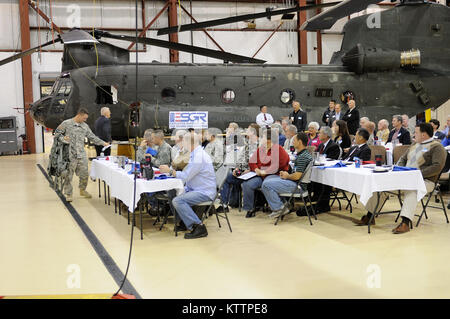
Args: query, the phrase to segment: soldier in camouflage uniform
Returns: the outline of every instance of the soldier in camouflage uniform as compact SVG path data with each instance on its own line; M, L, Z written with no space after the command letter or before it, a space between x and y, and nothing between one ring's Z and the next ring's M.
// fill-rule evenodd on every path
M72 184L71 184L74 172L79 178L79 183L80 195L87 198L91 198L92 197L86 190L89 175L88 170L88 160L84 148L84 144L85 138L88 138L92 144L106 146L110 144L105 142L94 135L94 134L86 123L85 123L88 117L88 111L82 108L78 112L76 116L61 123L55 131L55 136L59 141L70 145L70 160L68 173L64 183L64 193L68 202L72 201Z

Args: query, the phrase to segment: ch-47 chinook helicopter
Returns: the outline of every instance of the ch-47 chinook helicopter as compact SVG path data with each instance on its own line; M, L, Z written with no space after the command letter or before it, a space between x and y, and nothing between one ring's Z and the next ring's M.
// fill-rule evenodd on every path
M60 35L56 40L65 43L61 75L55 83L51 95L34 103L30 110L32 117L40 124L55 129L63 120L73 116L79 107L85 107L93 114L98 114L101 107L106 105L112 110L112 134L114 139L126 139L141 133L148 128L168 128L169 111L208 111L209 126L224 129L229 122L237 122L243 127L254 121L261 105L268 105L275 118L289 115L293 99L299 100L311 119L319 120L330 98L354 99L362 114L376 120L395 114L415 115L427 108L440 106L450 98L450 7L421 0L403 0L391 9L380 12L378 27L371 27L368 21L369 15L359 16L348 21L344 27L344 37L340 51L334 53L330 65L271 65L259 60L213 50L149 38L137 38L138 42L221 59L225 64L170 64L156 63L138 64L138 101L135 101L136 76L136 64L129 62L129 52L100 40L102 37L136 42L136 37L116 35L97 30L92 35L80 30L74 30ZM309 31L328 29L339 19L364 9L380 0L347 0L336 4L312 5L208 21L158 30L160 34L178 32L311 9L320 6L335 5L304 23L302 29ZM138 131L130 130L129 122L133 106L139 105L140 124ZM0 61L1 65L37 51L37 47ZM96 116L90 116L88 124L92 127Z

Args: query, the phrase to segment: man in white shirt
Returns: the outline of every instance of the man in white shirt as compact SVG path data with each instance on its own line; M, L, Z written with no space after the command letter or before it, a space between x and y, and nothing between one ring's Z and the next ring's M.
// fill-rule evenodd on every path
M263 105L259 107L261 112L257 115L256 119L256 123L261 127L268 127L272 124L274 123L273 116L272 118L271 114L267 113L267 106Z

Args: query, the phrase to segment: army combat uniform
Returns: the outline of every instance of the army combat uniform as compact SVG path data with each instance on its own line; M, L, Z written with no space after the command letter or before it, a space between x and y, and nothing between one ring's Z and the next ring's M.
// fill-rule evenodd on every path
M70 161L68 173L64 183L64 195L72 196L73 189L71 184L74 172L79 178L79 188L84 191L86 189L89 175L88 170L88 161L84 146L85 138L88 138L91 143L98 145L103 145L106 143L103 141L94 134L86 123L77 123L72 119L68 119L61 123L55 131L56 136L60 142L70 145L69 156ZM65 135L70 138L69 142L64 140Z

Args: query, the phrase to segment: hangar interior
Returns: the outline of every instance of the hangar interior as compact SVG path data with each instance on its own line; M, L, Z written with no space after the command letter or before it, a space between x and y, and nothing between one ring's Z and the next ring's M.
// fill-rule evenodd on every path
M335 206L330 213L320 215L311 227L306 220L291 217L276 227L262 214L250 222L236 208L230 215L233 231L229 232L223 224L220 229L213 218L208 220L209 238L193 242L175 238L170 226L161 231L153 226L153 220L143 218L144 240L140 240L136 229L128 280L133 292L144 298L449 298L447 264L450 254L445 245L450 238L449 228L439 210L433 211L417 230L399 238L391 235L392 217L381 217L373 233L369 235L360 228L348 226L349 214L339 211ZM32 121L28 113L29 104L49 94L54 82L61 72L63 45L56 43L31 55L31 64L23 63L21 59L0 67L0 86L3 94L0 100L0 117L14 117L18 150L0 155L0 171L3 181L0 185L0 199L3 208L0 217L0 252L2 256L0 296L108 294L118 289L119 276L106 266L88 238L55 193L37 165L46 168L53 139L51 131ZM394 3L385 1L339 20L331 29L314 32L297 31L300 25L320 11L308 11L283 21L280 16L235 23L158 38L263 59L272 64L328 64L334 52L339 51L343 37L343 25L352 18L392 8ZM50 41L57 36L57 29L66 32L72 28L95 29L131 36L135 36L135 0L82 0L75 3L64 0L0 0L0 61L22 51L22 46L34 47ZM280 0L149 1L138 0L138 31L155 39L158 28L257 12L332 1ZM130 228L125 215L114 214L114 205L104 205L103 198L98 198L97 184L90 179L88 189L94 198L87 200L77 200L72 205L123 273L127 264ZM134 62L137 47L139 63L223 63L217 59L141 44L135 45L112 39L104 40L130 51L130 63ZM444 128L450 109L450 100L437 108L425 111L427 117L438 119ZM81 273L81 285L71 284L71 273ZM354 215L363 216L364 208L355 204ZM372 273L380 273L382 280L371 282ZM88 148L88 157L95 157L95 149ZM27 144L18 137L27 135ZM385 205L395 209L396 202ZM448 5L448 1L440 0L441 5ZM447 204L450 196L443 194ZM111 150L117 153L117 144Z

